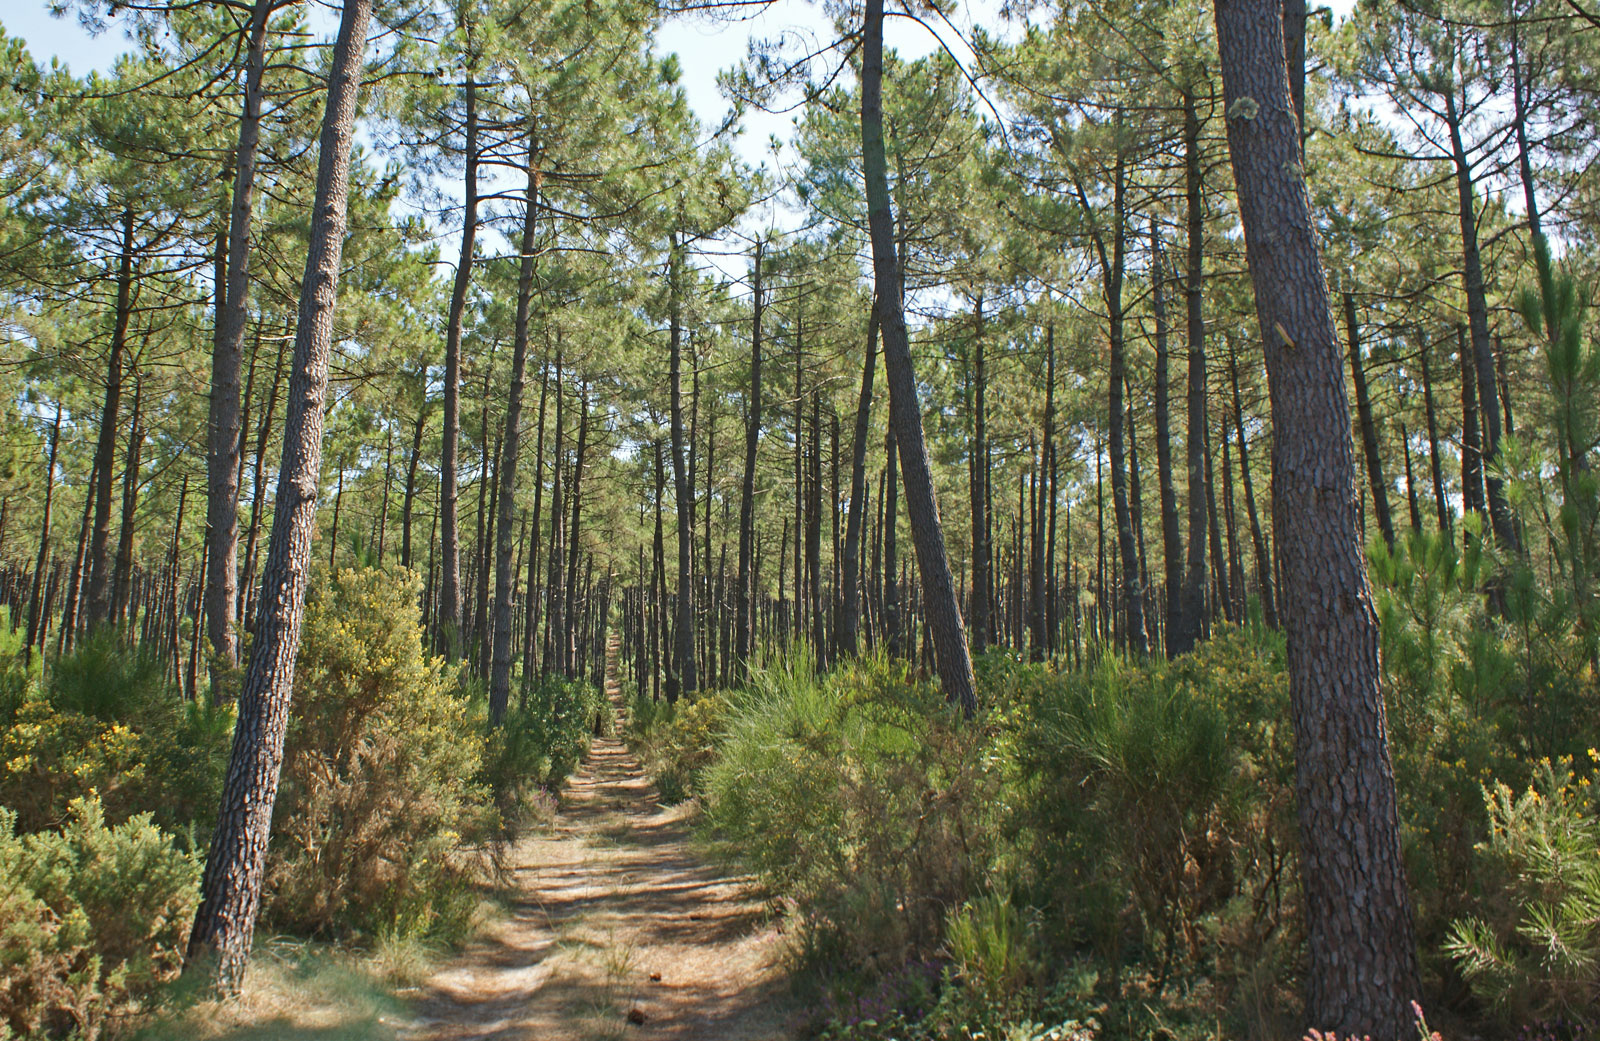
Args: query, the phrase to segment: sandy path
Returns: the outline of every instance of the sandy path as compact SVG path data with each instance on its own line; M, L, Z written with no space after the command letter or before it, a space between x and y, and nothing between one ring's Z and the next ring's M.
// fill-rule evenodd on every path
M431 980L407 1041L598 1041L604 1039L734 1041L778 1041L789 1036L777 929L744 884L703 861L690 847L685 808L662 808L635 757L615 738L595 740L590 755L564 793L556 827L523 841L511 854L516 896L510 916Z

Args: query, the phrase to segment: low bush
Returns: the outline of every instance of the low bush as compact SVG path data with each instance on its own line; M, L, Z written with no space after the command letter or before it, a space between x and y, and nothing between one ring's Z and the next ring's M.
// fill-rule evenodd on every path
M184 943L198 896L199 859L183 851L144 814L110 827L98 799L73 800L63 829L18 836L13 812L0 809L0 1036L71 1032L88 1041L99 1035L108 1017L142 998L179 971Z
M451 937L463 932L478 902L472 887L476 866L459 848L492 835L497 820L482 775L486 732L468 700L458 694L455 670L423 651L417 575L402 569L356 567L315 574L308 593L294 687L294 704L268 871L266 914L272 925L304 935L389 933Z
M586 681L545 674L532 678L499 726L489 731L479 780L492 792L504 824L509 830L549 816L554 796L585 755L598 724L602 732L612 727L612 709L599 688Z
M233 712L187 701L166 679L163 665L154 655L128 645L115 630L103 629L81 639L73 651L54 660L44 684L28 683L11 703L0 736L0 802L16 812L18 829L26 833L60 825L72 801L97 794L108 820L123 821L138 812L151 812L156 823L187 841L194 835L203 843L214 819L227 760Z
M879 658L846 663L826 678L815 676L799 656L786 664L753 672L748 689L728 696L720 753L700 778L706 830L716 847L753 870L792 906L805 956L843 978L876 978L937 951L947 913L979 892L996 849L997 768L991 751L996 729L986 722L965 723L931 684L913 679L905 663Z
M1509 1022L1572 1021L1583 1027L1597 1027L1596 1011L1600 996L1600 826L1588 774L1575 776L1570 762L1554 763L1547 760L1538 765L1534 783L1519 793L1501 781L1482 789L1490 828L1478 848L1484 893L1478 913L1455 922L1446 947L1480 999Z

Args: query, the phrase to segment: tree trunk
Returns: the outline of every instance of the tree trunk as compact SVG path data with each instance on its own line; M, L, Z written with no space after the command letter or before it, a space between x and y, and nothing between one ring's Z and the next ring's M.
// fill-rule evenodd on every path
M763 303L761 279L763 244L759 237L756 242L752 271L753 302L749 398L747 403L745 449L740 506L739 566L736 613L735 654L737 675L743 677L751 651L755 619L752 609L755 598L753 583L755 470L761 423L761 358Z
M1483 463L1479 427L1479 409L1475 369L1466 339L1465 329L1458 325L1456 330L1461 384L1462 431L1461 444L1461 460L1464 510L1483 513L1485 507Z
M1424 391L1425 415L1430 456L1430 469L1439 531L1449 533L1452 529L1451 514L1445 494L1438 428L1428 347L1425 338L1420 342L1419 365Z
M1128 487L1124 402L1126 375L1124 319L1122 299L1126 244L1125 192L1126 174L1123 158L1119 152L1113 177L1112 240L1109 258L1102 242L1098 242L1109 318L1109 369L1108 376L1109 444L1112 492L1121 574L1121 598L1125 623L1120 635L1123 645L1141 656L1149 653L1143 614L1143 597Z
M106 386L101 413L95 461L97 479L92 490L94 504L93 519L85 568L87 572L86 619L90 629L109 620L112 606L111 563L108 559L112 479L128 326L130 320L134 245L134 219L131 209L122 214L122 237L118 273L116 306L106 374Z
M242 594L239 598L240 608L239 616L247 627L253 625L254 617L251 611L255 585L254 581L261 519L264 507L265 463L266 450L273 426L287 342L286 336L280 343L266 408L259 427L254 456L253 486L250 523L246 540L245 568L240 588Z
M1273 578L1274 571L1271 557L1259 518L1242 415L1242 398L1238 374L1237 355L1230 343L1230 375L1233 394L1235 429L1249 521L1264 619L1268 626L1275 629L1279 626Z
M1184 129L1186 220L1188 239L1185 284L1188 362L1186 458L1188 491L1188 525L1185 570L1181 595L1181 610L1168 640L1170 657L1191 651L1200 637L1205 611L1205 583L1207 524L1205 467L1206 395L1206 374L1202 286L1204 224L1200 129L1197 101L1192 92L1184 92Z
M531 138L528 152L525 209L520 245L520 260L510 380L498 477L494 606L495 612L490 673L489 712L492 726L503 722L509 703L512 662L513 609L512 524L517 487L517 469L521 435L521 419L531 307L536 269L535 246L541 173L539 169L537 138Z
M1458 209L1463 248L1463 273L1474 370L1478 384L1478 398L1482 412L1482 466L1491 525L1498 544L1514 552L1520 552L1520 544L1503 480L1495 470L1501 431L1501 420L1494 359L1488 320L1488 308L1478 240L1473 175L1461 134L1461 121L1456 106L1454 88L1451 84L1446 91L1446 112L1456 176Z
M1348 404L1338 342L1299 153L1298 130L1284 67L1280 0L1217 0L1216 15L1230 152L1267 364L1274 430L1275 515L1287 637L1306 924L1308 1026L1387 1041L1410 1037L1415 1029L1410 1002L1421 996L1412 915L1400 850L1395 788L1380 679L1377 620L1360 540Z
M869 317L868 334L852 444L852 457L850 503L842 554L843 603L839 631L840 655L854 656L857 652L858 642L860 592L858 579L861 534L866 503L866 483L865 464L867 443L870 431L870 421L879 333L878 309L875 303Z
M51 432L47 461L46 483L40 530L39 550L37 554L30 597L25 647L24 666L30 665L35 644L43 645L41 623L44 613L43 594L45 573L49 559L53 498L62 414L63 410L58 401Z
M546 588L547 602L545 640L542 668L545 673L564 669L564 664L557 660L558 633L565 626L564 587L562 580L564 508L563 463L562 459L565 418L564 393L563 389L564 341L558 332L555 363L555 424L552 455L551 532Z
M909 513L922 581L924 605L943 693L969 717L977 713L972 664L944 540L925 439L906 324L899 292L900 276L893 238L894 225L888 188L882 124L883 0L867 0L864 23L861 116L864 173L891 418L905 479Z
M465 86L466 117L463 228L447 323L443 432L441 460L441 553L442 561L437 628L444 650L453 657L461 650L462 604L458 507L458 463L460 415L461 342L465 305L473 268L478 202L478 125L474 74L470 69Z
M681 377L680 275L681 263L680 247L674 232L669 249L669 286L670 308L669 322L670 428L671 454L676 507L677 551L677 592L674 659L677 694L692 695L697 687L695 653L692 568L694 507L685 467Z
M972 654L984 654L989 644L992 609L989 568L991 550L988 505L988 474L989 464L986 434L986 367L984 354L982 296L979 292L974 304L972 435L970 450L969 476L971 526L971 567L972 573L968 621Z
M1346 291L1342 297L1350 361L1356 395L1358 421L1374 510L1382 536L1391 550L1395 546L1395 535L1378 447L1376 425L1371 404L1361 348L1354 295Z
M132 406L132 419L123 472L119 537L114 560L111 621L116 625L123 625L129 620L127 616L131 604L137 610L133 597L134 563L133 556L143 443L145 436L142 411L142 378L136 371L134 377L135 391Z
M405 568L412 568L412 521L417 485L417 471L426 419L426 402L421 402L413 426L413 434L410 451L407 462L406 485L403 499L401 524L402 528L401 564Z
M255 0L248 27L243 106L234 161L234 181L227 233L225 283L218 287L209 408L207 469L207 542L209 546L205 612L215 658L224 667L237 666L239 652L233 615L238 602L237 562L239 481L242 431L239 378L248 310L250 246L254 186L260 131L268 23L276 0Z
M330 69L309 245L303 278L276 510L266 563L262 606L239 704L233 747L201 888L201 901L188 946L186 965L206 973L214 987L226 995L239 992L258 914L272 812L280 776L314 529L334 315L346 226L352 136L372 0L346 0Z

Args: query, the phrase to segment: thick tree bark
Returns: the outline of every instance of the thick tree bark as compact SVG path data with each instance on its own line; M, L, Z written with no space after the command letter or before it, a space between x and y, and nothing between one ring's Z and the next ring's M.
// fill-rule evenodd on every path
M1169 657L1189 652L1200 639L1205 611L1207 525L1205 463L1206 409L1206 373L1203 307L1203 258L1204 222L1200 130L1197 100L1191 92L1184 92L1184 129L1186 221L1188 239L1185 284L1188 365L1186 457L1188 494L1188 525L1185 569L1181 595L1181 609L1168 639Z
M1346 292L1342 297L1350 362L1356 394L1358 422L1374 511L1382 535L1387 545L1392 549L1395 543L1395 533L1378 448L1377 432L1362 355L1355 299L1352 293Z
M740 505L739 568L736 604L735 661L737 675L743 676L752 648L752 638L756 620L751 610L756 597L753 584L755 471L761 423L761 362L763 302L761 278L764 242L757 238L752 266L753 312L752 319L750 383L746 412L746 434Z
M1349 416L1340 352L1299 152L1298 129L1283 58L1280 0L1217 0L1216 16L1230 151L1268 371L1274 429L1275 521L1282 569L1305 901L1308 1026L1389 1041L1413 1036L1411 1003L1420 993L1412 914L1400 852L1396 798L1380 679L1377 620L1360 540Z
M531 307L536 271L535 249L537 228L538 200L541 178L536 137L529 145L525 207L520 246L520 260L510 380L498 477L494 609L489 701L491 725L500 725L509 707L512 664L513 609L512 524L517 487L517 469L521 435L521 413L524 390Z
M277 795L315 525L333 324L347 220L352 137L372 0L346 0L330 69L308 253L303 277L276 509L264 576L261 611L239 704L233 747L201 888L201 901L188 946L187 965L205 973L222 994L236 993L241 985L259 908L273 804Z
M926 620L944 695L970 717L977 709L972 665L936 501L899 286L899 265L895 252L882 123L883 0L868 0L865 11L861 92L861 116L864 174L891 418L905 479L908 509L921 577Z
M463 226L447 324L444 393L443 441L441 455L441 556L442 560L437 629L448 653L454 656L461 648L462 603L458 503L458 465L460 414L461 343L466 297L471 283L478 209L478 124L475 83L471 69L465 84L465 160Z
M675 634L675 669L669 674L676 678L676 694L692 695L697 688L694 629L694 602L692 569L694 504L685 464L685 437L682 411L680 298L681 248L674 233L669 248L669 309L670 445L676 508L677 552L677 592Z
M234 612L238 602L237 550L239 535L239 480L243 424L241 420L240 372L248 310L251 223L261 117L268 22L276 0L255 0L248 27L243 105L234 160L234 181L228 225L224 284L218 287L209 408L207 471L207 575L205 611L213 652L220 666L237 666L238 654Z

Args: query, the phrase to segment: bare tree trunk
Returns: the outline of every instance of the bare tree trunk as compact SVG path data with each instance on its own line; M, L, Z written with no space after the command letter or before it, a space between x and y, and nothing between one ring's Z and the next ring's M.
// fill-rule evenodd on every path
M1203 247L1204 225L1200 132L1197 101L1191 90L1184 93L1184 129L1186 218L1188 238L1185 281L1188 363L1186 459L1188 488L1188 524L1185 571L1181 596L1182 610L1169 636L1168 647L1170 657L1189 652L1200 638L1205 610L1205 582L1207 527L1205 464L1206 398L1206 373L1203 308Z
M753 581L754 534L754 497L755 471L761 423L761 362L763 302L761 279L764 243L757 238L752 266L753 303L750 381L746 420L745 452L740 505L739 568L736 602L736 624L735 643L736 675L743 677L752 649L752 641L756 620L753 608L756 592Z
M1378 449L1377 432L1361 350L1355 298L1352 293L1345 292L1342 296L1350 361L1356 395L1358 421L1374 511L1381 533L1387 545L1393 550L1395 535Z
M462 605L458 503L458 465L460 414L461 343L464 311L473 269L478 200L478 124L474 72L470 68L465 86L466 117L463 228L453 287L446 334L446 368L444 384L443 441L441 455L441 543L442 571L436 628L445 651L453 657L461 648Z
M1395 788L1380 679L1377 620L1360 540L1348 404L1338 342L1307 188L1299 160L1298 127L1285 71L1280 0L1217 0L1216 16L1230 151L1267 366L1275 437L1275 515L1287 637L1308 955L1306 1012L1310 1026L1387 1041L1413 1036L1411 1001L1420 996L1415 937L1400 848Z
M879 330L878 310L874 303L869 319L868 334L852 444L852 457L850 503L842 554L843 602L839 636L840 654L852 656L857 653L860 610L860 591L858 578L861 536L866 503L866 482L865 463L870 424Z
M58 401L52 426L47 461L45 495L43 504L39 546L34 571L27 624L24 663L30 665L35 644L42 646L41 622L44 612L43 595L45 574L50 555L51 522L60 431L63 409Z
M692 568L694 507L685 466L681 382L680 272L681 262L680 246L674 233L670 244L669 269L670 314L669 318L670 422L671 459L675 493L677 541L677 594L675 632L674 668L668 675L676 681L670 689L674 694L693 695L697 686L695 653Z
M287 343L287 337L280 344L266 409L259 427L254 456L254 472L250 522L246 542L245 565L239 599L241 607L239 616L247 626L254 625L252 612L260 523L264 507L265 463L266 450L273 425Z
M111 563L108 558L112 479L128 326L130 317L134 244L134 218L131 210L125 210L122 217L122 237L118 274L116 307L106 374L106 386L101 413L95 462L97 478L92 490L94 504L93 519L85 568L88 573L85 616L90 629L109 620L112 607Z
M969 480L971 522L971 580L968 623L972 653L982 655L988 648L992 623L992 608L989 567L991 549L988 504L988 477L989 463L986 433L986 391L987 375L984 355L982 297L981 291L975 298L972 385L972 431L970 447Z
M234 181L228 225L224 283L218 286L209 408L207 471L207 575L205 612L214 656L221 667L233 667L239 662L234 612L238 602L237 548L239 533L238 515L242 433L239 378L248 310L250 241L257 156L259 146L268 23L276 0L255 0L248 27L243 107L234 159Z
M201 889L201 901L188 946L186 965L205 974L222 994L239 992L259 909L272 810L278 789L315 523L331 345L349 191L351 144L372 0L346 0L330 69L309 245L303 281L276 507L266 566L261 613L241 694L233 747Z
M1242 415L1242 399L1238 375L1237 356L1230 343L1230 373L1233 395L1235 430L1256 565L1258 585L1262 601L1264 620L1269 627L1278 628L1278 621L1273 577L1274 571L1272 561L1259 518Z
M946 698L972 717L977 708L972 664L944 540L925 439L905 319L899 293L900 277L893 236L894 225L888 188L882 124L883 0L867 0L864 23L861 105L863 163L891 417L905 479L909 513L922 581L923 597L937 669Z
M134 377L135 391L132 406L132 420L122 479L121 516L119 535L113 570L111 622L116 625L125 625L130 606L137 610L133 602L134 563L133 558L143 441L145 437L142 410L142 377L135 371Z
M1452 529L1451 513L1445 496L1442 461L1439 446L1439 436L1428 347L1424 337L1420 346L1419 365L1424 391L1425 415L1430 457L1430 469L1439 531L1449 533Z

